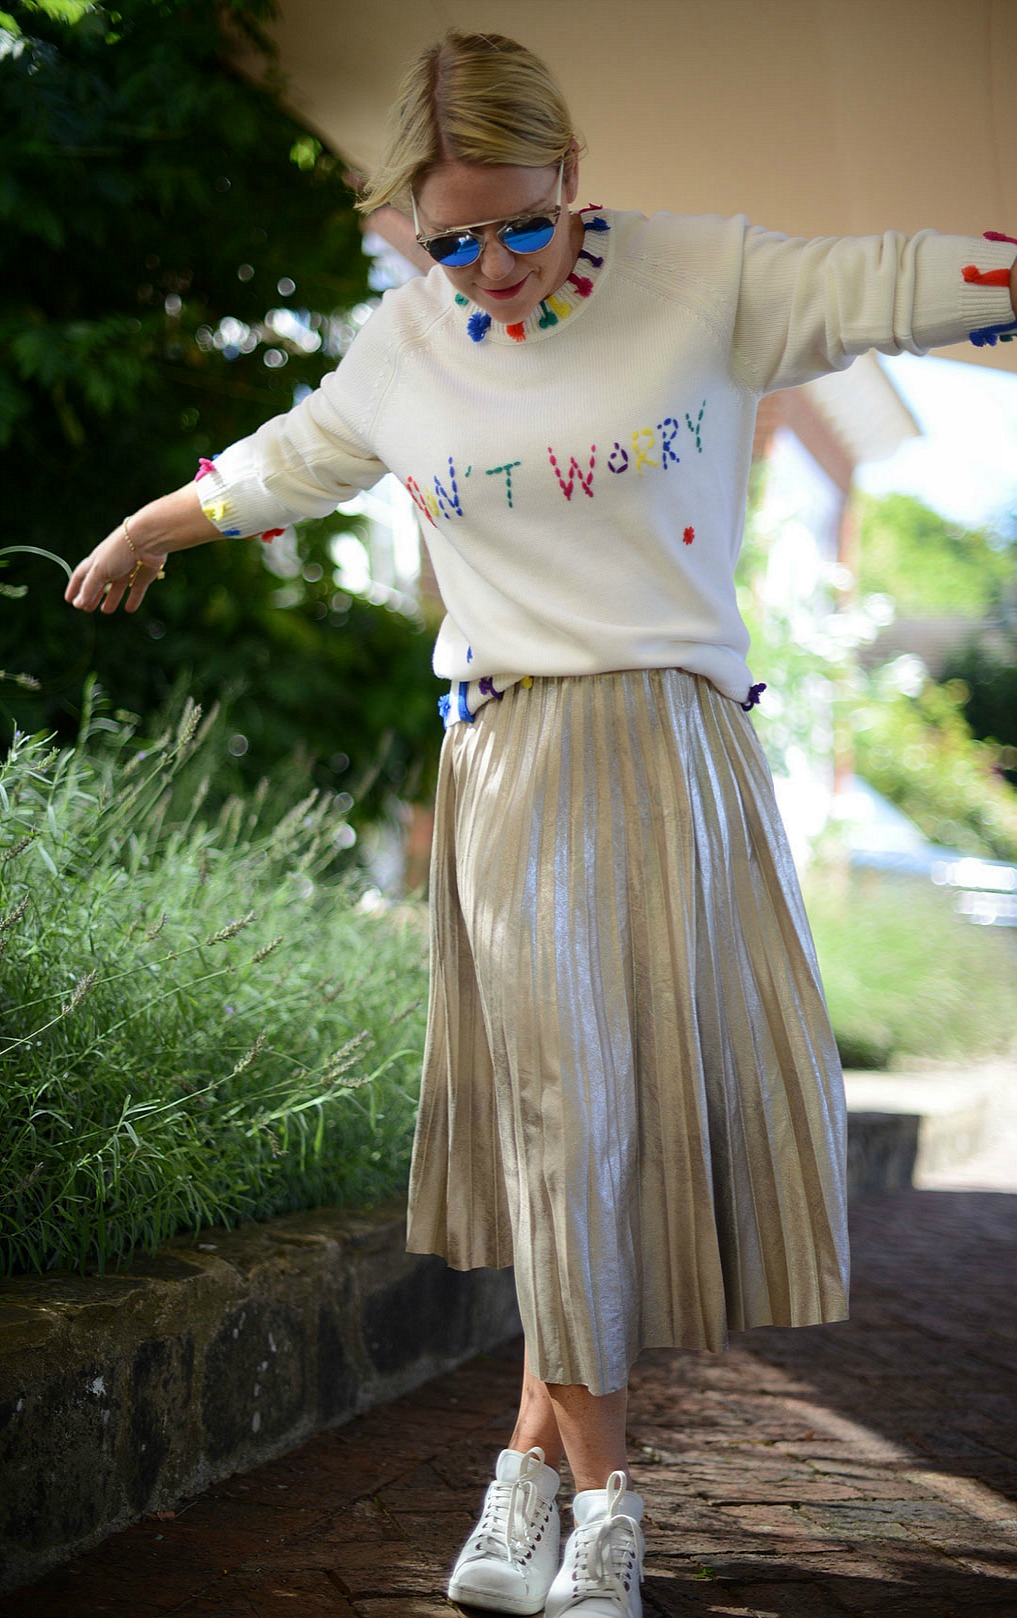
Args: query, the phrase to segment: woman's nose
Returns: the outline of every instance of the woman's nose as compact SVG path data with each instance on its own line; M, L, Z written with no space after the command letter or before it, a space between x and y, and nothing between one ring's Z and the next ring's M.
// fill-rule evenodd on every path
M503 279L510 272L515 257L493 231L487 235L483 245L479 261L482 272L492 281Z

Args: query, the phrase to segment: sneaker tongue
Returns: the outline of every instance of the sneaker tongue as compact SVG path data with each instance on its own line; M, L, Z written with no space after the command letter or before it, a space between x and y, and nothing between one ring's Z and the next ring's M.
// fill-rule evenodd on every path
M582 1526L608 1516L610 1503L608 1490L590 1490L577 1494L573 1501L573 1516L576 1524ZM615 1495L611 1516L627 1516L638 1522L643 1518L643 1503L641 1497L636 1493L629 1491Z
M574 1519L577 1525L584 1526L589 1522L605 1516L607 1512L607 1496L604 1490L590 1490L577 1494L574 1498L572 1507Z
M520 1471L527 1459L527 1455L508 1449L501 1451L497 1459L495 1475L497 1481L505 1483L513 1483L517 1481Z

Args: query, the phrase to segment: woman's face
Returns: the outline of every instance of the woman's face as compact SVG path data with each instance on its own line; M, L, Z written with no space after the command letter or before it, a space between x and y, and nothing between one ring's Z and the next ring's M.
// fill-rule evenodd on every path
M525 255L513 253L498 238L492 226L482 230L483 248L475 263L459 268L442 267L453 287L504 325L521 322L550 294L557 291L573 268L582 242L582 222L568 214L566 204L575 200L579 182L574 159L564 175L561 200L563 207L554 235L546 248ZM488 220L499 222L549 211L554 204L558 175L557 166L537 169L512 166L484 166L451 161L430 171L415 190L421 233L430 236Z

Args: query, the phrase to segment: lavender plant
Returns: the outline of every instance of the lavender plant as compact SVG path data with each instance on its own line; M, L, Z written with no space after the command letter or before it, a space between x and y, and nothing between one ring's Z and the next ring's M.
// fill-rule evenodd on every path
M267 784L203 816L210 775L202 769L215 723L188 702L175 728L145 743L132 725L89 708L78 747L58 750L39 737L16 735L0 770L0 1272L110 1266L179 1232L316 1205L378 1202L400 1191L405 1182L423 1037L426 944L419 911L366 910L350 877L336 874L337 854L348 840L340 804L314 791L279 813Z

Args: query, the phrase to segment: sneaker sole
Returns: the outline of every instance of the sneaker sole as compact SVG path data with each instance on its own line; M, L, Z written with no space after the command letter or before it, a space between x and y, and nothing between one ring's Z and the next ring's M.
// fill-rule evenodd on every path
M514 1618L531 1618L543 1612L546 1599L546 1595L535 1601L535 1597L516 1600L507 1597L499 1598L493 1597L490 1592L474 1590L462 1581L453 1580L448 1587L448 1596L450 1600L463 1603L480 1610L514 1615Z

